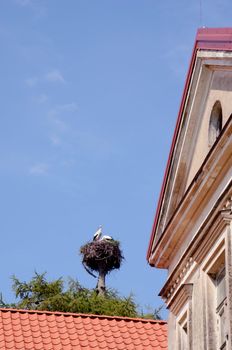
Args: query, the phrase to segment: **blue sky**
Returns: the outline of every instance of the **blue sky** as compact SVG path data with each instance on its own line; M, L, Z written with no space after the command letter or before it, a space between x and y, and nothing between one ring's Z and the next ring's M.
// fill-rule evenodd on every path
M232 2L228 0L212 1L99 0L95 1L85 0L8 0L0 2L0 34L1 48L0 83L1 93L0 104L1 126L0 130L1 216L0 224L1 238L0 289L7 300L12 300L10 275L14 274L23 280L29 280L36 269L39 273L47 270L48 278L72 276L88 287L94 287L96 282L82 267L78 250L90 238L101 223L105 232L120 240L125 258L122 268L108 277L108 286L118 289L123 296L133 292L138 303L143 306L157 307L163 303L157 296L165 279L165 272L149 267L145 258L157 202L189 61L197 28L203 24L208 27L231 26Z

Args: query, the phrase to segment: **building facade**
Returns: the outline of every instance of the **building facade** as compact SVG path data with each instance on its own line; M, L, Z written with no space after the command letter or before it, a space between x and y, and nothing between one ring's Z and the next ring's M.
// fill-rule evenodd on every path
M152 266L168 270L168 277L160 293L169 310L168 331L168 342L169 350L219 350L232 349L232 134L232 28L213 28L198 30L181 103L175 131L157 209L147 255L148 262Z

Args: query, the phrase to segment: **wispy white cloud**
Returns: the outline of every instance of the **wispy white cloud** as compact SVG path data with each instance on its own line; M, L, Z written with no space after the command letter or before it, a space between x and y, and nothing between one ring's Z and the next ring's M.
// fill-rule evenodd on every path
M39 76L30 77L26 79L25 80L26 85L28 85L28 87L34 87L38 85L40 83L56 83L63 84L66 82L61 72L57 69L53 69L45 74L45 75L39 77Z
M53 117L58 115L62 115L62 116L66 113L71 113L69 114L76 112L78 110L78 106L77 103L73 102L65 104L57 105L53 108L49 110L48 115L49 117Z
M24 7L32 4L32 1L30 0L16 0L16 3L21 6L25 6Z
M36 163L30 167L29 170L29 174L32 175L39 176L43 176L48 174L49 166L47 163Z
M59 70L55 69L53 70L52 70L45 75L44 79L49 82L55 83L57 82L61 83L65 83L65 80L62 74Z
M78 110L78 106L76 102L72 102L70 103L62 104L54 106L54 108L50 109L48 113L48 117L50 122L51 128L51 133L50 140L52 144L53 145L57 146L58 145L64 144L65 139L70 141L70 135L73 134L73 130L74 131L70 125L70 118L67 117L76 114L74 113Z
M51 135L50 138L51 143L56 146L61 144L61 140L60 137L59 137L56 135Z
M38 104L42 104L48 101L48 96L45 94L41 94L37 96L34 96L34 101L38 103Z
M74 102L71 103L60 105L57 106L56 109L57 112L74 112L78 110L78 105Z
M191 46L182 44L176 46L165 53L163 55L164 60L166 61L171 70L176 76L180 77L184 76L187 68L188 59L191 52Z
M60 164L60 165L64 167L68 167L72 166L76 164L76 160L72 158L67 158L69 159L62 160Z
M57 130L55 131L63 132L67 131L69 128L67 122L63 121L62 119L57 117L53 117L52 121L53 127Z
M39 81L37 77L30 77L32 78L27 78L25 81L26 85L30 86L28 87L33 87L37 85L38 81Z
M45 5L40 2L39 2L35 0L15 0L15 3L20 6L26 9L27 8L33 10L34 14L36 19L40 19L42 17L46 16L47 12L47 9Z

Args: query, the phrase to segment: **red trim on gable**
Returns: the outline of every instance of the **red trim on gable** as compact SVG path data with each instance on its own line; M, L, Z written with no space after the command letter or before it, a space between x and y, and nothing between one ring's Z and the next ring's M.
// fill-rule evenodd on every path
M159 218L164 197L168 177L170 170L174 152L175 146L179 132L184 106L188 91L198 49L199 50L209 50L232 51L232 28L202 28L198 29L193 50L188 71L185 84L178 115L173 137L170 151L166 167L162 185L157 207L156 211L153 225L147 253L147 260L149 263L149 259L152 252L152 248L155 237L155 233Z

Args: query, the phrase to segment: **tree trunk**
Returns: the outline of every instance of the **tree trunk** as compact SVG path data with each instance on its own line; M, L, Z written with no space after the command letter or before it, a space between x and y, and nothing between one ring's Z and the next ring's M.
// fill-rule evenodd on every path
M106 287L105 286L105 278L106 274L104 270L103 269L99 269L99 274L98 279L97 288L96 288L98 293L100 296L104 296L105 294Z

